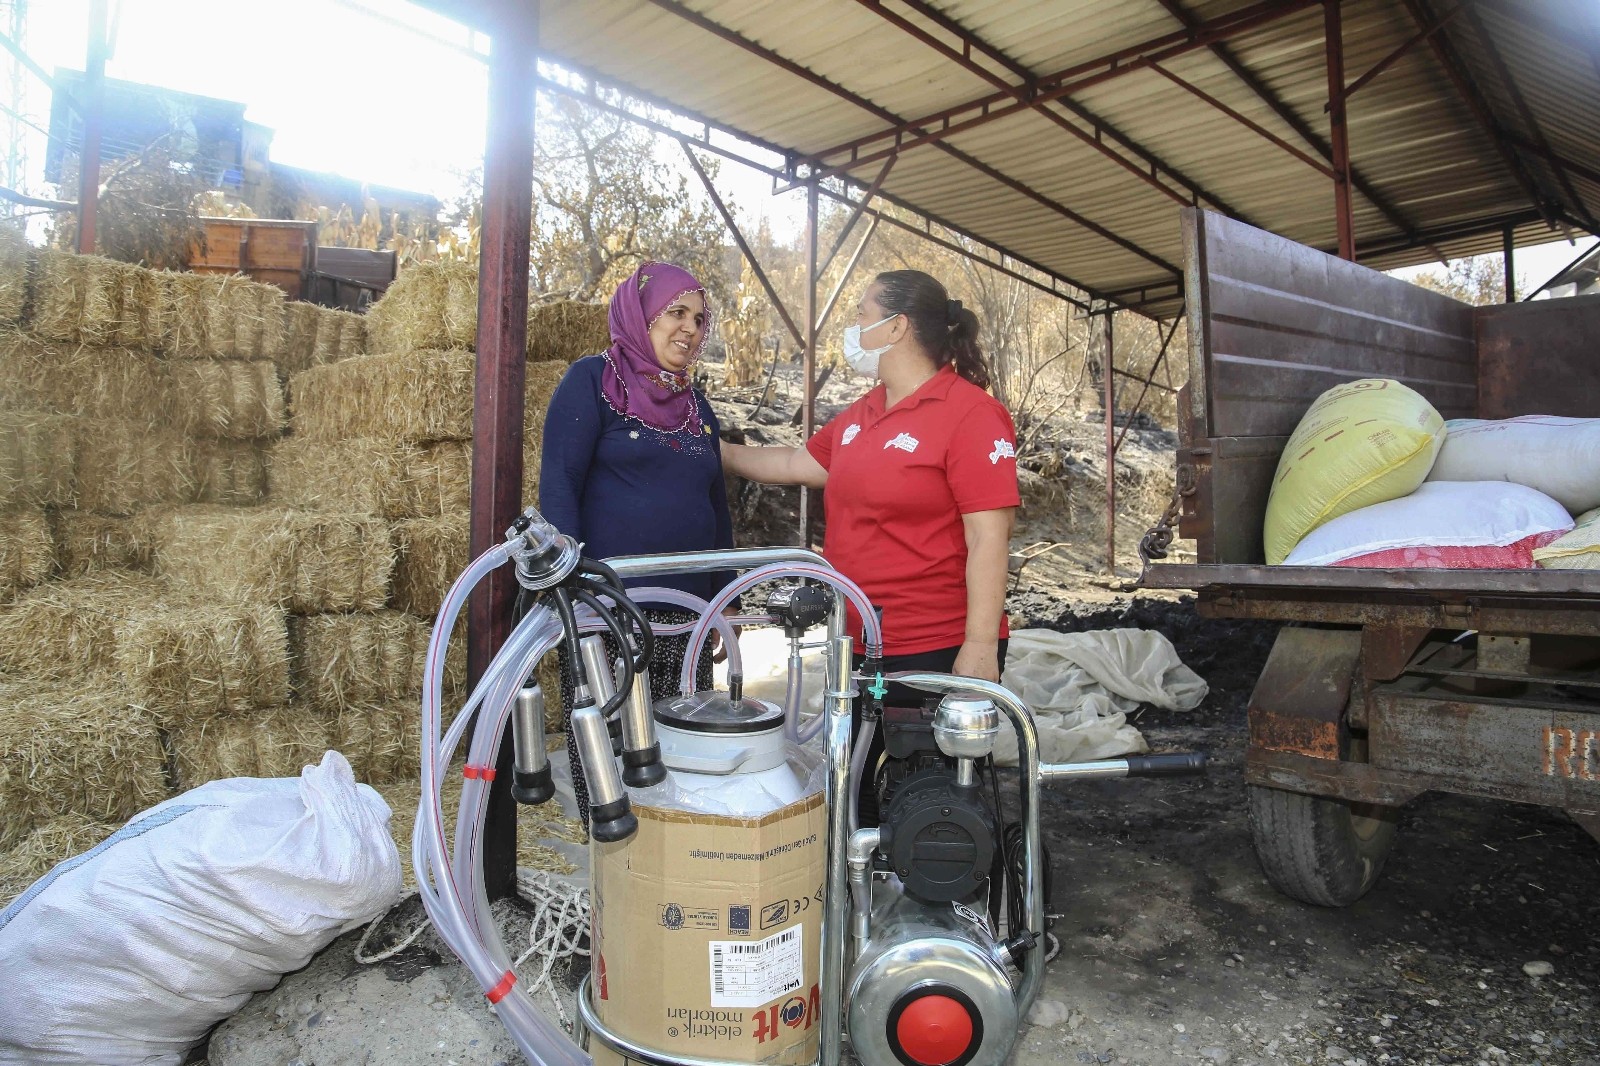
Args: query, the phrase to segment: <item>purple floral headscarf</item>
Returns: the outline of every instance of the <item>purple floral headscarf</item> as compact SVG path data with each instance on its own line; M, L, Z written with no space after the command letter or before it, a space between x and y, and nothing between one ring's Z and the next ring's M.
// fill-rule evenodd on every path
M695 433L701 432L698 403L691 387L690 369L702 353L713 328L709 295L695 277L683 268L664 262L646 262L619 285L609 305L609 330L612 344L605 354L607 366L602 376L602 392L615 411L669 433L686 428ZM675 373L660 367L648 332L657 318L689 292L699 292L706 303L706 328L684 371Z

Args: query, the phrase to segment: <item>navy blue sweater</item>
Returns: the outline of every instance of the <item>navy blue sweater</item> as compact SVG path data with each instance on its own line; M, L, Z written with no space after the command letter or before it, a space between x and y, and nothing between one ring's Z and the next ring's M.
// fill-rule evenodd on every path
M618 414L600 391L604 358L597 353L574 362L554 392L546 415L539 489L539 509L559 530L580 540L587 556L599 559L631 554L692 551L733 547L731 523L721 463L717 420L706 398L696 390L702 426L698 434L686 429L670 434ZM726 572L644 579L627 583L630 587L657 586L676 588L707 599L722 589L733 576Z

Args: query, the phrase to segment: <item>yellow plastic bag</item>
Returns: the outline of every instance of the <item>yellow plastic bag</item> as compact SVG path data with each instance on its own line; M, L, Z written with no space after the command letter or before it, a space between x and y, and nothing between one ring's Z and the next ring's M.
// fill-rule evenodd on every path
M1402 497L1414 492L1428 475L1445 437L1444 419L1422 395L1391 379L1362 379L1327 390L1312 405L1291 436L1280 459L1267 508L1264 533L1266 562L1279 565L1305 535L1329 520L1360 508Z
M1544 547L1535 549L1532 553L1534 560L1543 569L1587 569L1600 570L1600 507L1578 516L1575 529Z

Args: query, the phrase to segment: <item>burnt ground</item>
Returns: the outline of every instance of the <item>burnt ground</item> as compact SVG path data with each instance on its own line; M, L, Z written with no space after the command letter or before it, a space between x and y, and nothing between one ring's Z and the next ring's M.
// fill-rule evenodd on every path
M1145 710L1136 718L1154 750L1205 750L1212 760L1205 778L1091 782L1051 788L1043 805L1045 837L1052 856L1054 930L1061 947L1019 1048L1019 1063L1317 1063L1364 1064L1485 1063L1600 1064L1600 947L1596 941L1600 847L1559 811L1443 796L1427 796L1406 809L1386 872L1368 897L1343 910L1297 904L1272 889L1253 856L1242 775L1247 700L1273 638L1272 625L1201 620L1189 600L1096 595L1087 603L1054 590L1013 596L1013 619L1068 630L1133 625L1163 631L1212 687L1205 704L1191 713Z

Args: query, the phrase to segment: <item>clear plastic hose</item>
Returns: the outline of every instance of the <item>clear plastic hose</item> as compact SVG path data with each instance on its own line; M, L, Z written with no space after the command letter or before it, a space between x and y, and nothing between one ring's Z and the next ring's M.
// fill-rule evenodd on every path
M707 611L691 634L680 680L680 689L685 696L694 693L694 664L715 620L734 598L761 582L790 577L802 577L820 581L846 596L862 618L865 644L870 655L882 655L882 633L870 601L855 583L833 570L812 564L798 563L776 563L752 569L728 585L707 604Z

